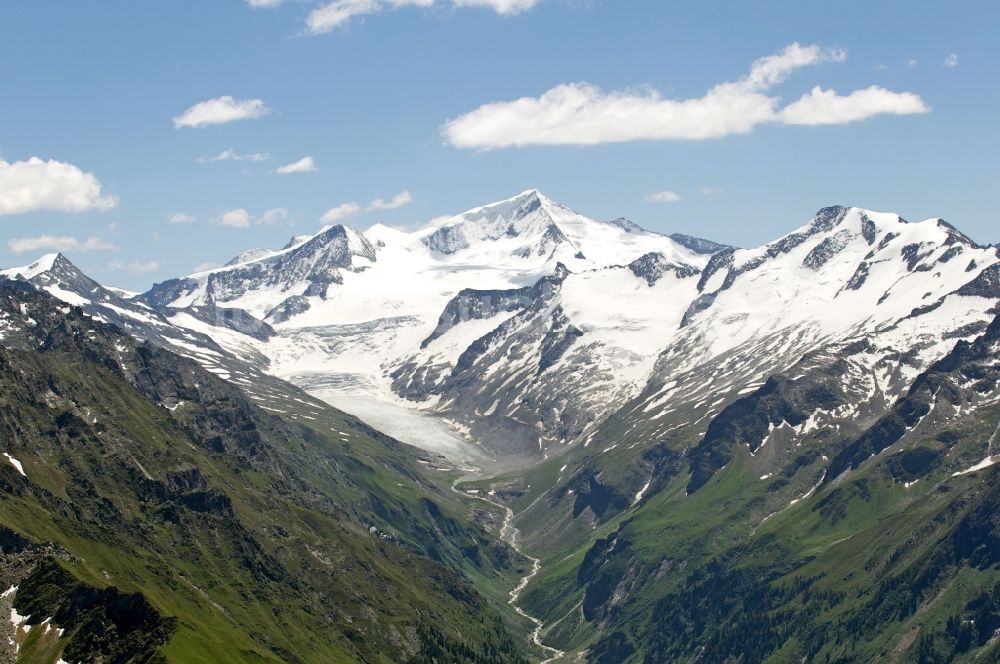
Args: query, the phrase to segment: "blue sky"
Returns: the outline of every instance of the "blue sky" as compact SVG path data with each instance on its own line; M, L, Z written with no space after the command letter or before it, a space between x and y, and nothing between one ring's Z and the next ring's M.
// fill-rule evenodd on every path
M652 230L690 233L742 246L757 245L789 231L824 205L840 203L899 213L910 219L943 216L980 242L1000 242L995 192L1000 174L1000 90L998 85L1000 6L994 2L680 2L619 0L256 0L260 8L245 0L105 0L94 2L32 0L0 4L0 265L20 265L58 247L96 279L136 289L257 246L281 246L292 234L317 232L323 215L362 229L377 221L409 227L534 187L596 219L626 216ZM255 117L195 127L200 119L217 121L242 114ZM765 84L747 82L769 65L772 75ZM824 93L791 107L818 85ZM276 172L307 157L299 172ZM180 213L194 222L170 223Z

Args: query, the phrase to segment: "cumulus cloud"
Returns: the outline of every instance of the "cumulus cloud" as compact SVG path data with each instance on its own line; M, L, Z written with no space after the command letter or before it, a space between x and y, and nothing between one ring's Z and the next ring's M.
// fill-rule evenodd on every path
M951 68L959 66L959 59L957 53L952 53L947 56L943 62L944 66Z
M320 223L327 224L332 224L355 215L360 211L360 206L352 202L347 202L328 209L320 218Z
M17 254L28 252L68 252L83 253L93 251L110 251L119 249L116 245L96 237L92 237L82 240L69 236L42 235L37 237L25 238L13 238L8 241L8 247L11 252Z
M796 70L826 62L842 62L846 57L845 51L793 43L778 53L753 61L747 75L736 81L717 84L701 97L676 100L663 98L657 90L643 89L606 92L588 83L571 83L559 85L536 97L489 103L445 123L442 132L447 142L456 147L486 150L533 145L591 145L641 140L702 140L749 133L761 124L771 123L804 124L806 118L824 118L822 124L851 122L886 113L898 114L927 112L927 108L916 94L895 93L879 88L856 91L844 96L814 91L793 104L793 108L786 114L772 88L786 80ZM833 108L821 108L825 103Z
M221 226L241 229L256 225L273 225L285 222L288 217L288 210L284 208L275 208L269 209L255 219L245 208L237 208L225 211L219 215L210 219L211 223Z
M226 149L213 156L202 156L197 159L198 163L203 163L225 161L232 161L258 163L270 160L272 156L266 152L242 154L232 149Z
M197 103L189 108L181 114L173 118L175 128L189 127L200 128L211 125L224 124L240 120L258 118L268 115L271 111L262 100L258 99L237 100L231 96L226 95Z
M174 224L191 223L195 222L197 219L193 216L183 212L175 212L168 215L167 218L169 222Z
M236 228L248 228L251 224L251 217L248 211L242 208L238 208L225 211L216 217L212 218L212 222L221 226Z
M449 4L438 0L333 0L311 11L306 18L307 32L314 34L325 34L345 25L356 17L371 15L408 6L427 8ZM488 8L501 15L514 15L532 8L541 0L451 0L451 5L456 8L471 7Z
M667 190L664 190L647 195L645 199L647 203L669 203L678 202L681 200L681 196L675 192Z
M158 269L160 265L158 261L154 260L148 261L134 261L126 262L116 259L107 263L106 269L110 271L120 271L125 270L135 274L143 274L152 272Z
M317 171L318 169L312 156L306 156L292 163L277 168L276 172L280 174L287 174L311 172Z
M68 163L34 157L24 161L6 162L0 158L0 216L47 210L66 212L82 212L92 210L105 210L115 207L118 201L117 197L102 192L102 186L96 176Z
M408 190L404 190L387 201L381 198L377 198L370 203L367 209L368 211L383 210L390 210L397 209L406 205L413 201L413 197Z
M890 91L876 85L862 90L856 90L847 95L839 95L835 90L824 90L817 86L801 98L781 109L780 118L784 124L803 125L845 124L858 121L880 114L906 115L929 112L929 108L918 95L906 92L899 93Z

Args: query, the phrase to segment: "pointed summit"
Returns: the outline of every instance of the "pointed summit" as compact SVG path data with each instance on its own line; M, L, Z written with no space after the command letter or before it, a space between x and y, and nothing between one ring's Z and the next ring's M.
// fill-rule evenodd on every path
M45 290L59 299L72 304L82 306L99 299L105 301L118 297L118 295L106 289L83 272L61 253L51 253L42 256L32 263L24 267L12 268L0 271L0 276L28 281L38 288Z
M30 280L42 273L52 270L56 263L60 261L70 262L60 253L52 253L44 255L29 265L22 267L0 270L0 276L2 276L13 279L19 276L26 280Z
M536 189L529 189L511 198L472 209L438 224L433 232L423 238L423 243L433 251L444 254L454 254L486 242L499 242L519 245L510 247L509 253L520 256L539 255L550 253L559 243L572 243L557 223L560 218L576 215L571 210L554 202Z

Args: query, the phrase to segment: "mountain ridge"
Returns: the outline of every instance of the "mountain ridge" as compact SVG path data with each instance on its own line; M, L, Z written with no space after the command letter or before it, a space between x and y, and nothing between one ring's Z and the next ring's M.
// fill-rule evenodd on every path
M591 220L531 189L506 200L474 208L408 234L377 227L367 234L337 225L237 264L165 282L134 298L129 306L144 305L183 334L207 335L226 361L213 360L219 372L270 373L308 387L315 395L336 401L340 394L360 392L445 417L490 442L519 430L518 450L536 447L543 456L566 442L584 443L620 403L650 389L671 351L709 360L757 335L754 319L771 326L779 315L788 324L803 326L801 348L817 335L865 324L856 312L875 311L885 323L913 314L929 314L957 293L971 293L971 283L997 263L997 252L976 244L941 219L910 223L896 215L843 206L826 206L800 228L756 249L739 249L697 238L649 233L631 222ZM781 295L749 314L743 303L770 291L778 267L785 283L806 297ZM549 310L541 306L539 283L563 270L558 294ZM579 411L557 425L542 420L543 412L565 411L570 401L579 401ZM499 363L514 343L536 359ZM506 305L468 309L476 292L475 298L500 298ZM450 388L445 376L472 375L475 387L460 381ZM564 324L574 331L557 343L549 333ZM600 384L613 396L611 400L585 396ZM515 402L537 401L526 421ZM517 392L495 393L513 380L523 385ZM664 302L659 313L648 310L650 298ZM492 387L479 383L480 376L496 374ZM839 281L839 290L809 284ZM534 365L534 377L514 378ZM488 442L491 452L504 455L504 448ZM506 326L508 341L500 342L500 326ZM207 355L177 347L204 361ZM619 366L614 376L600 368ZM957 270L963 252L970 259Z

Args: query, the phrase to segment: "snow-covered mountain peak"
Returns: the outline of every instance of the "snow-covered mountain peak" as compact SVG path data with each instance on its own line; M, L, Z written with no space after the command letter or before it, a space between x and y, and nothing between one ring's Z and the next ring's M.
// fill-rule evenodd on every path
M157 284L138 299L159 310L180 309L195 306L220 306L244 310L259 319L264 319L273 311L280 310L283 316L288 315L289 307L300 309L302 303L290 299L310 295L325 296L329 285L343 283L343 272L361 272L372 266L377 259L375 246L361 233L341 225L326 227L303 242L278 251L270 251L242 263L237 263Z
M274 253L270 250L257 248L246 250L241 252L224 264L223 267L230 267L253 261L272 254Z
M529 189L507 199L473 208L452 218L444 223L460 219L470 221L490 221L500 218L511 220L523 217L541 208L565 208L536 189Z
M643 228L634 222L624 217L618 217L618 218L605 222L609 225L617 227L628 233L637 232L646 232Z
M532 188L506 200L479 207L438 222L418 233L421 242L438 260L515 267L536 277L552 271L559 261L575 272L627 264L652 251L663 253L664 259L681 268L701 269L708 260L706 255L664 235L647 231L629 220L598 221L578 213Z
M563 208L535 190L528 190L512 198L489 205L478 207L434 225L429 233L423 239L423 243L433 251L447 255L455 254L481 243L502 241L505 245L515 242L520 246L514 249L525 257L530 254L541 255L549 253L559 244L572 243L557 223L560 213L573 213L567 208Z
M292 237L289 241L281 250L287 250L293 248L302 244L311 239L312 239L313 235L307 234L297 234Z
M0 275L11 279L15 279L19 276L26 280L29 280L42 273L53 269L57 262L64 261L68 262L61 253L50 253L42 256L37 260L26 266L0 270Z
M0 276L12 279L23 279L49 292L58 298L71 304L80 305L96 300L107 300L117 296L91 279L61 253L50 253L23 267L0 270Z

